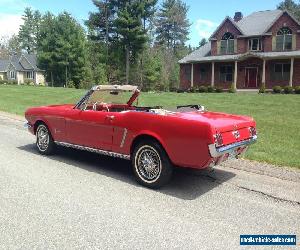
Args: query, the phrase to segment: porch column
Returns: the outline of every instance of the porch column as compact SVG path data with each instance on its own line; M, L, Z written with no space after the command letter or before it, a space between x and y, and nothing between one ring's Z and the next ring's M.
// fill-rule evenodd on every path
M215 74L214 76L215 70L215 62L212 62L212 65L211 70L212 68L211 77L211 86L214 87L215 81Z
M293 78L294 64L294 58L291 58L290 69L290 73L289 86L293 87L292 86L293 82Z
M191 67L191 88L193 88L194 84L194 65L192 62Z
M234 86L234 89L236 89L237 83L237 73L238 69L237 64L239 62L235 61L235 65L234 76L234 84L233 82Z
M262 85L265 85L266 81L266 71L265 73L266 65L266 59L263 59L263 64L262 79Z

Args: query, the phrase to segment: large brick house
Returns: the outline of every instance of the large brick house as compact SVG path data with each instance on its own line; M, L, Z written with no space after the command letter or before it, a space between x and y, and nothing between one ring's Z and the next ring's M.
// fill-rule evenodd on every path
M212 35L207 44L188 55L179 61L180 65L180 89L187 89L192 87L196 88L202 85L218 87L228 89L232 85L238 89L258 89L264 82L267 89L269 89L276 85L285 86L287 85L294 86L300 85L300 24L288 11L274 10L269 11L262 11L253 13L249 16L243 17L241 12L236 12L234 18L226 17Z

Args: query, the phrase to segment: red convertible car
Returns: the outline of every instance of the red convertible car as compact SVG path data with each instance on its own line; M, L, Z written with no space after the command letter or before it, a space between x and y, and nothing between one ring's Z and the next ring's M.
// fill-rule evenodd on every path
M64 146L131 160L134 172L138 181L145 186L152 188L160 187L169 181L172 174L173 166L178 166L199 169L215 166L232 157L236 158L247 150L249 145L257 140L255 121L249 117L207 111L201 106L196 105L178 106L176 110L171 111L158 107L140 107L136 105L140 91L137 87L129 85L100 85L94 87L76 104L57 105L29 108L25 115L29 131L36 136L36 145L39 152L45 155L53 153L57 145Z

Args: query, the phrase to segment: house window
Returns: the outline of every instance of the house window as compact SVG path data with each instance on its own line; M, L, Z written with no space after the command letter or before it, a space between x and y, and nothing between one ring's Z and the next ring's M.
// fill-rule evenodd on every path
M204 67L200 68L200 80L206 80L207 78L207 72L206 68L202 68Z
M226 32L223 36L221 42L220 47L221 45L220 49L220 53L223 54L230 54L234 53L234 37L230 32Z
M282 63L276 63L274 66L274 70L272 80L277 81L288 81L290 76L290 64Z
M291 50L292 50L292 30L287 27L283 27L277 32L276 39L276 50L280 51Z
M258 38L252 38L254 39L250 39L248 43L248 49L251 51L260 51L261 49L261 40Z
M186 80L191 80L191 65L186 65L184 68L184 76Z
M26 72L26 78L29 79L33 79L34 74L33 73L32 71L28 71L30 72Z
M16 79L16 72L14 71L10 71L10 79Z
M233 67L231 65L227 65L225 66L221 66L220 69L220 81L225 82L232 82L233 80Z

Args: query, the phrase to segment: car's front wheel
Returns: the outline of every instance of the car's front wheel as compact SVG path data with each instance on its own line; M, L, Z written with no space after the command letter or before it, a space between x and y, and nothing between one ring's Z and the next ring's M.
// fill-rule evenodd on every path
M133 170L138 181L143 185L150 188L158 188L166 184L170 179L172 175L173 169L172 163L170 161L168 156L162 146L156 142L151 140L147 140L147 141L139 143L135 148L132 155L132 160Z
M53 139L49 130L45 124L42 123L38 125L36 132L36 145L39 152L40 153L44 155L49 155L53 153L55 146Z

